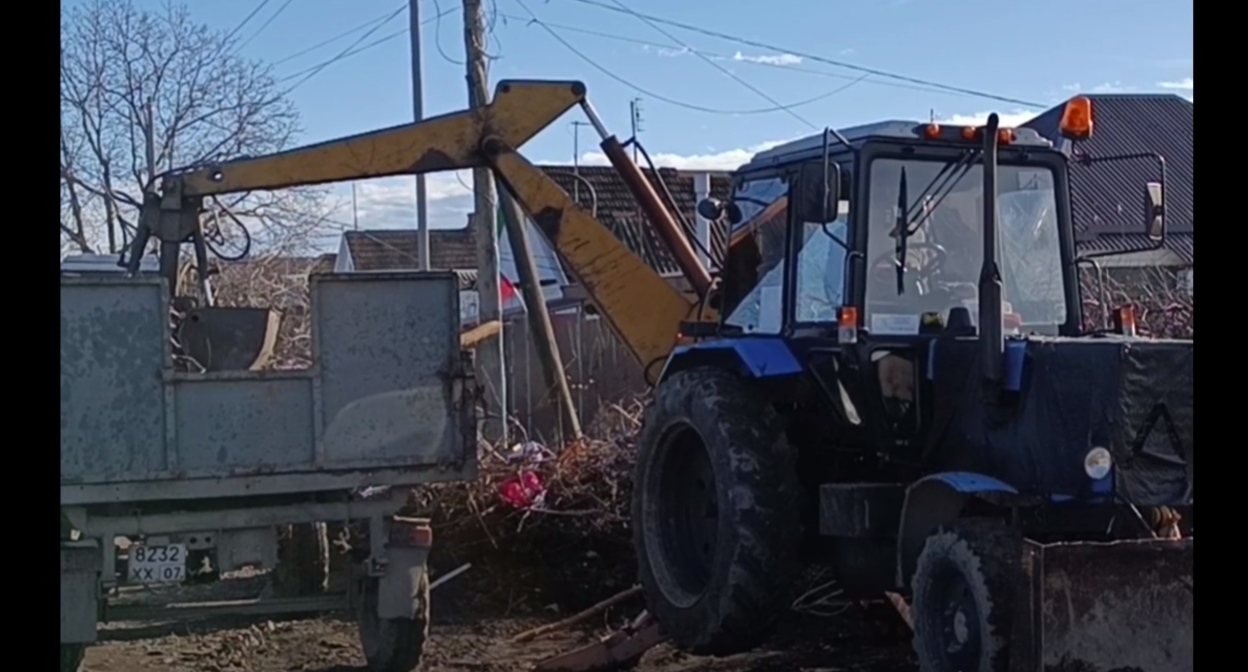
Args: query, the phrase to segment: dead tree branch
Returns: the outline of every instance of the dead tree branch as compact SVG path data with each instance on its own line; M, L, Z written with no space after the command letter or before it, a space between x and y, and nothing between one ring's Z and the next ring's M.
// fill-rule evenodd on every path
M155 9L137 7L128 0L92 0L63 12L61 31L62 210L63 236L81 249L92 247L118 252L125 243L124 220L135 221L143 193L158 187L159 176L169 171L210 162L279 151L293 146L300 130L298 113L277 82L270 66L237 55L234 37L194 21L185 6L169 4ZM224 201L252 234L253 249L290 251L305 248L326 223L325 191L319 187L237 195Z

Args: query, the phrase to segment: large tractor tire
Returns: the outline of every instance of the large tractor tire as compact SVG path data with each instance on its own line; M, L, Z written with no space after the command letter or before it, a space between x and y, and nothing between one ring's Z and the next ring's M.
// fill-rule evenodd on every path
M325 594L329 579L330 545L326 523L304 523L291 525L279 535L278 563L274 573L274 588L277 595L284 598L307 597Z
M677 647L696 654L727 655L748 650L760 643L790 606L792 579L796 572L800 530L795 453L787 443L781 417L742 379L719 369L701 368L678 372L660 384L642 429L632 505L632 518L641 580L651 612Z
M1009 667L1008 652L1014 587L1019 569L1020 539L1016 532L998 521L965 520L939 528L929 536L918 559L911 583L915 632L914 645L922 672L1005 672Z

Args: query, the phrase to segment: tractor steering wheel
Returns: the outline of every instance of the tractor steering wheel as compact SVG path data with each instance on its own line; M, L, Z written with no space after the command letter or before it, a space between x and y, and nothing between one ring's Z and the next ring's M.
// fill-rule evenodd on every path
M902 261L906 266L907 273L914 273L920 282L929 278L942 269L948 257L948 251L940 244L924 242L907 243L906 259ZM889 251L879 256L870 266L870 274L873 281L885 284L891 284L895 282L895 276L897 260L893 251ZM910 253L922 251L931 253L918 256L918 263L910 263L916 259Z

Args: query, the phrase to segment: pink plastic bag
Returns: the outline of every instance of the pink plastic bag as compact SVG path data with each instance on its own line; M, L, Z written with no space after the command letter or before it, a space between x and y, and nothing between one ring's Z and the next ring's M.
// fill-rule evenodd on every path
M509 479L499 484L498 489L499 494L503 501L512 506L519 509L531 508L544 492L545 488L539 476L531 471L523 471L517 476Z

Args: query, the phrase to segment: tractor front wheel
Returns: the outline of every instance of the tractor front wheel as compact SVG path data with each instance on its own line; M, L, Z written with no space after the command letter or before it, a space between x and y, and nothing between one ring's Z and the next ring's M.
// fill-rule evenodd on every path
M1018 565L1020 539L1011 528L995 521L971 519L941 527L929 536L920 555L911 581L915 635L914 644L922 672L1005 672L1008 668L1011 607Z
M632 509L640 576L651 611L676 646L697 654L729 655L758 645L790 605L791 580L795 573L799 533L798 488L794 453L786 441L781 417L745 380L722 370L703 368L679 372L660 384L642 429Z

